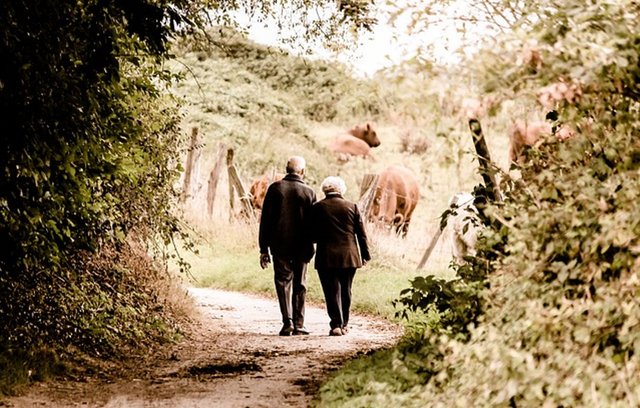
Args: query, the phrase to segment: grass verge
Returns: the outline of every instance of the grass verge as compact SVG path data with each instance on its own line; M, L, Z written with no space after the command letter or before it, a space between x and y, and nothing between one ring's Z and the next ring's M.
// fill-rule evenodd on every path
M184 258L191 266L191 279L194 286L263 294L275 297L272 267L262 271L259 265L259 251L257 245L257 225L240 222L229 223L225 220L213 220L207 226L197 246L198 253L184 253ZM353 311L370 315L375 315L389 319L394 319L395 310L391 302L398 297L402 289L409 287L409 281L418 274L435 274L439 276L448 276L452 273L441 263L430 270L417 272L415 259L419 258L421 247L412 242L372 230L369 234L373 259L369 264L357 271L353 286ZM324 304L324 299L318 277L311 261L308 271L308 301L317 304ZM207 225L199 221L198 225Z
M34 349L30 351L8 349L4 346L0 346L0 397L5 396L14 395L24 387L34 381L42 381L53 376L62 374L66 368L59 360L56 354L44 348Z

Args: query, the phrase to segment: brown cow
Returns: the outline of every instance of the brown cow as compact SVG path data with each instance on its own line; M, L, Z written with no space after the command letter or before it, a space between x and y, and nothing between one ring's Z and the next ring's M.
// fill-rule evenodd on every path
M339 161L348 161L352 156L370 157L370 148L379 146L381 142L378 137L376 132L370 124L368 123L362 125L357 125L351 129L345 134L338 135L329 145L329 149L337 156Z
M528 123L519 121L513 125L509 132L509 158L511 163L522 163L524 156L524 149L527 147L532 147L542 142L544 138L553 134L560 140L565 140L575 136L575 131L569 126L565 124L561 125L554 131L552 124L548 122L538 121Z
M264 199L269 185L275 181L282 179L286 175L282 173L278 173L268 172L259 177L253 181L251 185L249 190L251 203L255 210L261 210Z
M400 165L391 165L384 170L379 176L378 183L369 215L369 219L375 223L385 226L390 229L395 227L395 232L399 234L403 237L406 237L412 214L416 207L419 197L419 185L416 177L412 171L405 167Z
M493 115L494 111L500 106L501 102L499 98L495 95L485 95L481 97L465 97L459 101L459 105L457 109L458 115L462 116L465 120L476 119L480 119L489 115Z

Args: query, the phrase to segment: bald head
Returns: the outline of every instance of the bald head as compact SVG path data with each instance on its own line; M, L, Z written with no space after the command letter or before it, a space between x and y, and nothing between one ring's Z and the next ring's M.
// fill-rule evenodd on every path
M295 174L302 175L306 166L306 162L304 158L300 156L293 156L288 159L286 170L286 174Z

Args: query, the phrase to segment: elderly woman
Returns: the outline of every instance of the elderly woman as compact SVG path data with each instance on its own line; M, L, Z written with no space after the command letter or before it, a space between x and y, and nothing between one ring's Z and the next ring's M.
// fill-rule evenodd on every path
M311 236L316 245L315 267L318 272L325 298L328 314L330 318L330 336L341 336L348 332L349 313L351 304L351 292L352 282L357 268L364 266L370 259L366 234L361 216L356 204L345 199L343 195L346 190L345 182L339 177L326 177L321 186L325 198L312 206L311 213Z

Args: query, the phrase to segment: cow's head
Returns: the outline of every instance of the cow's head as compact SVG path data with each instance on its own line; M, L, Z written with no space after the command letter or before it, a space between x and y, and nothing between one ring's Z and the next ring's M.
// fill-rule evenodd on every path
M366 123L365 125L358 125L351 129L349 133L354 136L366 142L369 146L374 147L378 147L381 143L378 137L376 132L370 124Z
M250 201L254 209L258 209L258 210L262 208L262 204L266 190L260 183L259 181L254 181L250 187L249 192Z
M382 186L377 186L374 198L372 201L368 219L378 228L385 230L391 230L396 220L396 209L395 194L389 194L388 190Z

